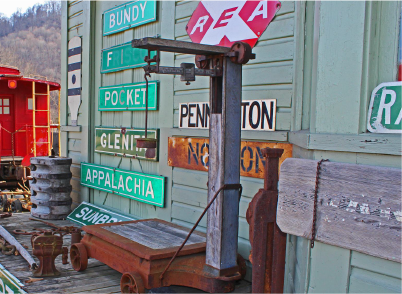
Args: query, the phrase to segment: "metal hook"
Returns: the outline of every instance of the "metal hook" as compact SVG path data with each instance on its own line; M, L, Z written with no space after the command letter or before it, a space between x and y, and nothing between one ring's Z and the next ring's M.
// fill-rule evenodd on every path
M146 86L145 101L146 103L145 108L146 106L145 113L145 138L147 138L147 130L148 112L148 88L149 84L147 76L150 77L152 76L150 74L147 70L144 75L144 78L146 82Z

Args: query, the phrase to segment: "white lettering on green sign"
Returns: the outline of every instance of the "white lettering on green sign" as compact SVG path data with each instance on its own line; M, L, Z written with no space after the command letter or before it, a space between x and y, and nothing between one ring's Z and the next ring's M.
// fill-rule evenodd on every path
M145 138L145 130L129 129L125 129L123 134L122 129L110 128L106 128L96 127L95 130L95 152L115 155L124 156L130 156L142 159L156 161L158 158L158 147L155 151L154 157L145 156L147 149L143 148L136 148L136 140L139 138ZM147 138L158 139L158 132L155 130L148 130L147 134Z
M145 64L144 59L148 54L148 50L144 49L134 48L131 46L131 42L122 44L102 50L101 57L101 73L106 73L119 71L131 68L136 68L147 65ZM151 56L155 55L152 51Z
M81 185L100 190L115 194L142 202L151 204L156 206L163 207L164 205L164 192L165 178L161 176L151 175L113 168L106 167L99 165L85 163L81 163Z
M119 222L126 221L134 220L134 218L122 215L92 204L85 202L83 202L66 218L82 225L89 225L109 223Z
M381 133L402 133L402 82L390 82L388 83L382 83L373 90L369 107L367 128L370 132Z
M24 285L14 276L9 272L1 265L0 266L0 294L12 294L17 293L26 294L26 293L22 288Z
M127 84L104 87L99 87L99 104L98 110L101 111L136 111L145 110L145 106L146 102L145 100L146 94L146 83L136 83L134 84ZM148 110L157 110L158 81L150 81L148 91Z
M156 0L138 0L123 4L108 10L104 11L103 35L108 35L122 31L145 24L151 22L156 21Z

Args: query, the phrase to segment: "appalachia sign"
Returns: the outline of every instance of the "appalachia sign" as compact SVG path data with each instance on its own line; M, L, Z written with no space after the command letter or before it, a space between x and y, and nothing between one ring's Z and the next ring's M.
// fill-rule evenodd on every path
M156 0L137 0L120 5L113 8L105 11L103 17L103 36L108 35L122 31L145 24L151 22L156 21Z
M94 164L85 163L81 163L81 185L122 196L127 198L161 207L164 207L164 197L165 177L124 170L116 168L112 168Z
M276 113L276 99L266 99L264 100L243 100L241 104L241 129L244 130L269 131L275 131ZM195 102L191 103L179 103L179 128L209 129L210 109L208 102Z
M367 127L370 132L377 133L402 133L402 82L390 82L388 83L383 83L376 87L372 92L368 115L368 120Z
M142 82L143 83L138 83L117 85L104 87L99 87L99 100L98 111L140 111L145 110L145 105L146 103L145 98L146 88L146 84ZM149 81L148 96L148 111L157 110L158 82L156 81Z
M157 159L157 152L158 148L156 148L155 157L151 158L145 156L147 149L143 148L136 148L136 138L145 138L145 130L129 129L105 128L95 128L95 152L123 156L134 156L138 158L156 161ZM148 130L147 138L158 139L157 132L156 130Z
M78 223L82 225L89 225L109 223L113 223L118 222L135 220L134 218L117 213L114 212L84 201L71 213L67 217L68 220Z
M119 71L132 68L136 68L141 67L147 65L143 59L148 55L148 51L146 49L134 48L131 45L131 41L123 44L108 48L102 50L101 55L101 73L106 73Z

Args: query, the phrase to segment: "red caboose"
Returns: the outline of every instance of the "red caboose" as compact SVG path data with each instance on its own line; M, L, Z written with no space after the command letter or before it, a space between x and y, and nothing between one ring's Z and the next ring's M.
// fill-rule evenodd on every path
M30 156L46 156L51 154L53 143L53 139L52 132L55 127L59 130L59 125L51 124L50 111L50 93L53 91L58 91L60 101L60 84L45 80L41 80L34 78L23 77L18 69L0 66L0 154L1 158L0 181L8 181L8 183L0 184L0 186L9 185L11 180L18 180L24 177L25 171L21 164L26 162L28 166Z

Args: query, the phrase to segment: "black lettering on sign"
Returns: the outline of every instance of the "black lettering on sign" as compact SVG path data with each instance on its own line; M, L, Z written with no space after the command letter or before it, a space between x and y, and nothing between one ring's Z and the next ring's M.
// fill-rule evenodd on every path
M241 130L247 130L270 131L275 131L276 107L276 99L268 99L266 100L246 100L241 102ZM209 103L205 102L201 102L197 103L180 103L179 108L179 128L190 128L205 129L209 128L209 122L210 110Z

